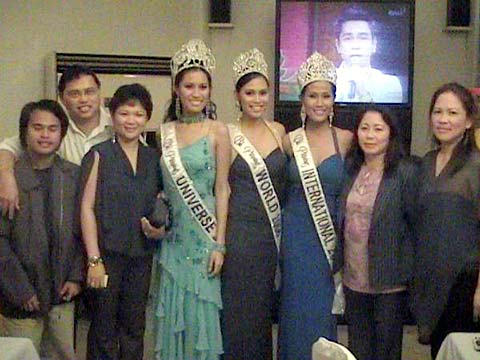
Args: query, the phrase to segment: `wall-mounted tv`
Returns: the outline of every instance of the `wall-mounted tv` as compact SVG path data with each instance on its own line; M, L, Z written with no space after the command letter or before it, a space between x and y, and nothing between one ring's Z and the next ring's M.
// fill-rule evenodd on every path
M276 104L280 106L299 101L299 90L296 77L298 68L313 52L318 51L332 61L337 68L337 76L336 103L341 106L370 103L385 104L411 108L412 96L414 8L414 0L326 1L309 1L277 0L276 93Z

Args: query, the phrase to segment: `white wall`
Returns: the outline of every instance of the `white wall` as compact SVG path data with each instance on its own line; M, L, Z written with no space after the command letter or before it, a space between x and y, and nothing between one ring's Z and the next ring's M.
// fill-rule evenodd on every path
M192 37L205 38L207 27L208 2L201 0L138 0L132 1L120 0L0 0L0 138L15 134L20 110L26 102L39 99L44 96L44 63L47 55L53 52L161 56L171 56L178 47Z
M235 118L231 64L234 58L241 52L255 46L265 53L267 60L271 65L270 74L273 80L275 33L275 0L232 0L232 15L233 29L208 29L208 0L68 0L1 0L0 16L0 138L15 134L20 109L26 102L43 97L44 60L51 51L66 52L158 56L171 56L180 45L192 37L202 38L212 47L217 59L217 68L214 74L214 92L213 97L219 108L219 118L230 122ZM443 28L445 23L446 1L432 0L416 0L414 97L413 112L412 149L414 153L423 154L429 147L426 125L429 100L435 88L445 82L455 80L472 87L468 46L468 35L464 33L444 33Z
M446 21L446 1L432 0L416 0L415 22L414 81L412 128L412 151L417 154L422 155L430 148L430 135L428 131L428 110L431 97L436 88L447 82L456 81L468 87L474 86L471 65L468 56L469 33L461 32L445 32L444 28ZM472 4L478 2L474 0Z

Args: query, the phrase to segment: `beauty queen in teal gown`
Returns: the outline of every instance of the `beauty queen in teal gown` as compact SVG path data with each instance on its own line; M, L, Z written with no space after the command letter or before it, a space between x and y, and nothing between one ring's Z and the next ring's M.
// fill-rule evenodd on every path
M219 324L219 311L222 306L220 290L220 277L209 275L207 270L209 258L214 244L206 235L191 214L177 190L172 178L162 161L161 165L164 181L164 190L171 203L173 211L172 218L173 222L171 231L167 239L164 239L159 254L159 267L161 271L155 310L156 332L155 352L160 360L218 359L218 355L223 352L221 334ZM212 191L215 179L215 163L208 135L189 146L180 149L182 162L196 189L211 212L215 211L215 200Z
M228 204L228 172L230 164L230 143L227 126L215 119L215 108L210 100L211 84L211 72L216 64L212 53L201 40L194 39L185 44L172 58L171 66L173 81L171 102L167 111L166 122L162 124L160 142L162 147L161 165L164 191L171 204L171 214L172 226L155 257L157 270L153 286L154 300L153 311L156 360L218 360L223 352L223 347L220 323L221 297L220 276L225 250L225 233Z

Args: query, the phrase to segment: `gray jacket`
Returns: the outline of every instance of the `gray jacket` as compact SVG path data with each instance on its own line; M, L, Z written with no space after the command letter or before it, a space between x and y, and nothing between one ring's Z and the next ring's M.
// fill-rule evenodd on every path
M41 187L27 156L23 155L17 162L14 169L19 191L20 210L16 212L14 219L10 222L7 217L2 217L0 223L0 312L8 317L21 318L38 316L49 311L51 305L63 302L58 292L66 281L83 282L85 275L84 254L80 239L74 235L74 219L79 167L56 156L52 166L53 190L52 205L53 218L51 222L56 240L51 247L45 226L44 211L44 202ZM39 313L30 313L22 310L20 305L37 294L41 309Z

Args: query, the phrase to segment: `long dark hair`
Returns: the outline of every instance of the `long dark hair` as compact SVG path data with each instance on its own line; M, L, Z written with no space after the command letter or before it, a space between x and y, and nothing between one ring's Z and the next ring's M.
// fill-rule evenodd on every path
M313 83L317 81L313 81L311 82L302 88L300 93L299 98L302 104L302 109L303 107L303 102L305 97L306 89ZM326 81L331 85L331 90L332 98L335 99L336 95L336 85L329 81L325 80ZM307 115L306 114L304 126L307 122L309 120ZM335 101L333 104L333 109L335 112Z
M400 160L405 154L400 138L396 119L385 109L373 105L369 105L357 114L355 123L354 134L351 146L347 153L346 157L347 171L351 174L356 174L364 163L365 159L364 153L359 144L358 135L358 130L363 119L366 113L372 112L379 113L383 120L388 126L390 131L389 142L386 151L384 161L384 173L388 173L395 168Z
M212 84L211 75L207 71L200 67L191 67L183 70L176 74L172 88L172 94L171 99L164 117L164 122L179 120L176 114L176 104L178 96L175 91L175 88L178 87L181 81L187 72L192 71L196 71L200 70L207 76L208 82L210 89L212 88ZM216 120L217 117L216 112L216 106L214 102L210 98L210 107L208 115L205 108L201 111L212 120Z
M262 78L264 79L269 89L270 85L269 81L263 74L256 72L252 72L242 76L236 83L235 86L235 90L237 94L239 94L242 88L248 83L252 80L256 79L257 78ZM241 104L240 105L240 111L243 112L243 110Z

